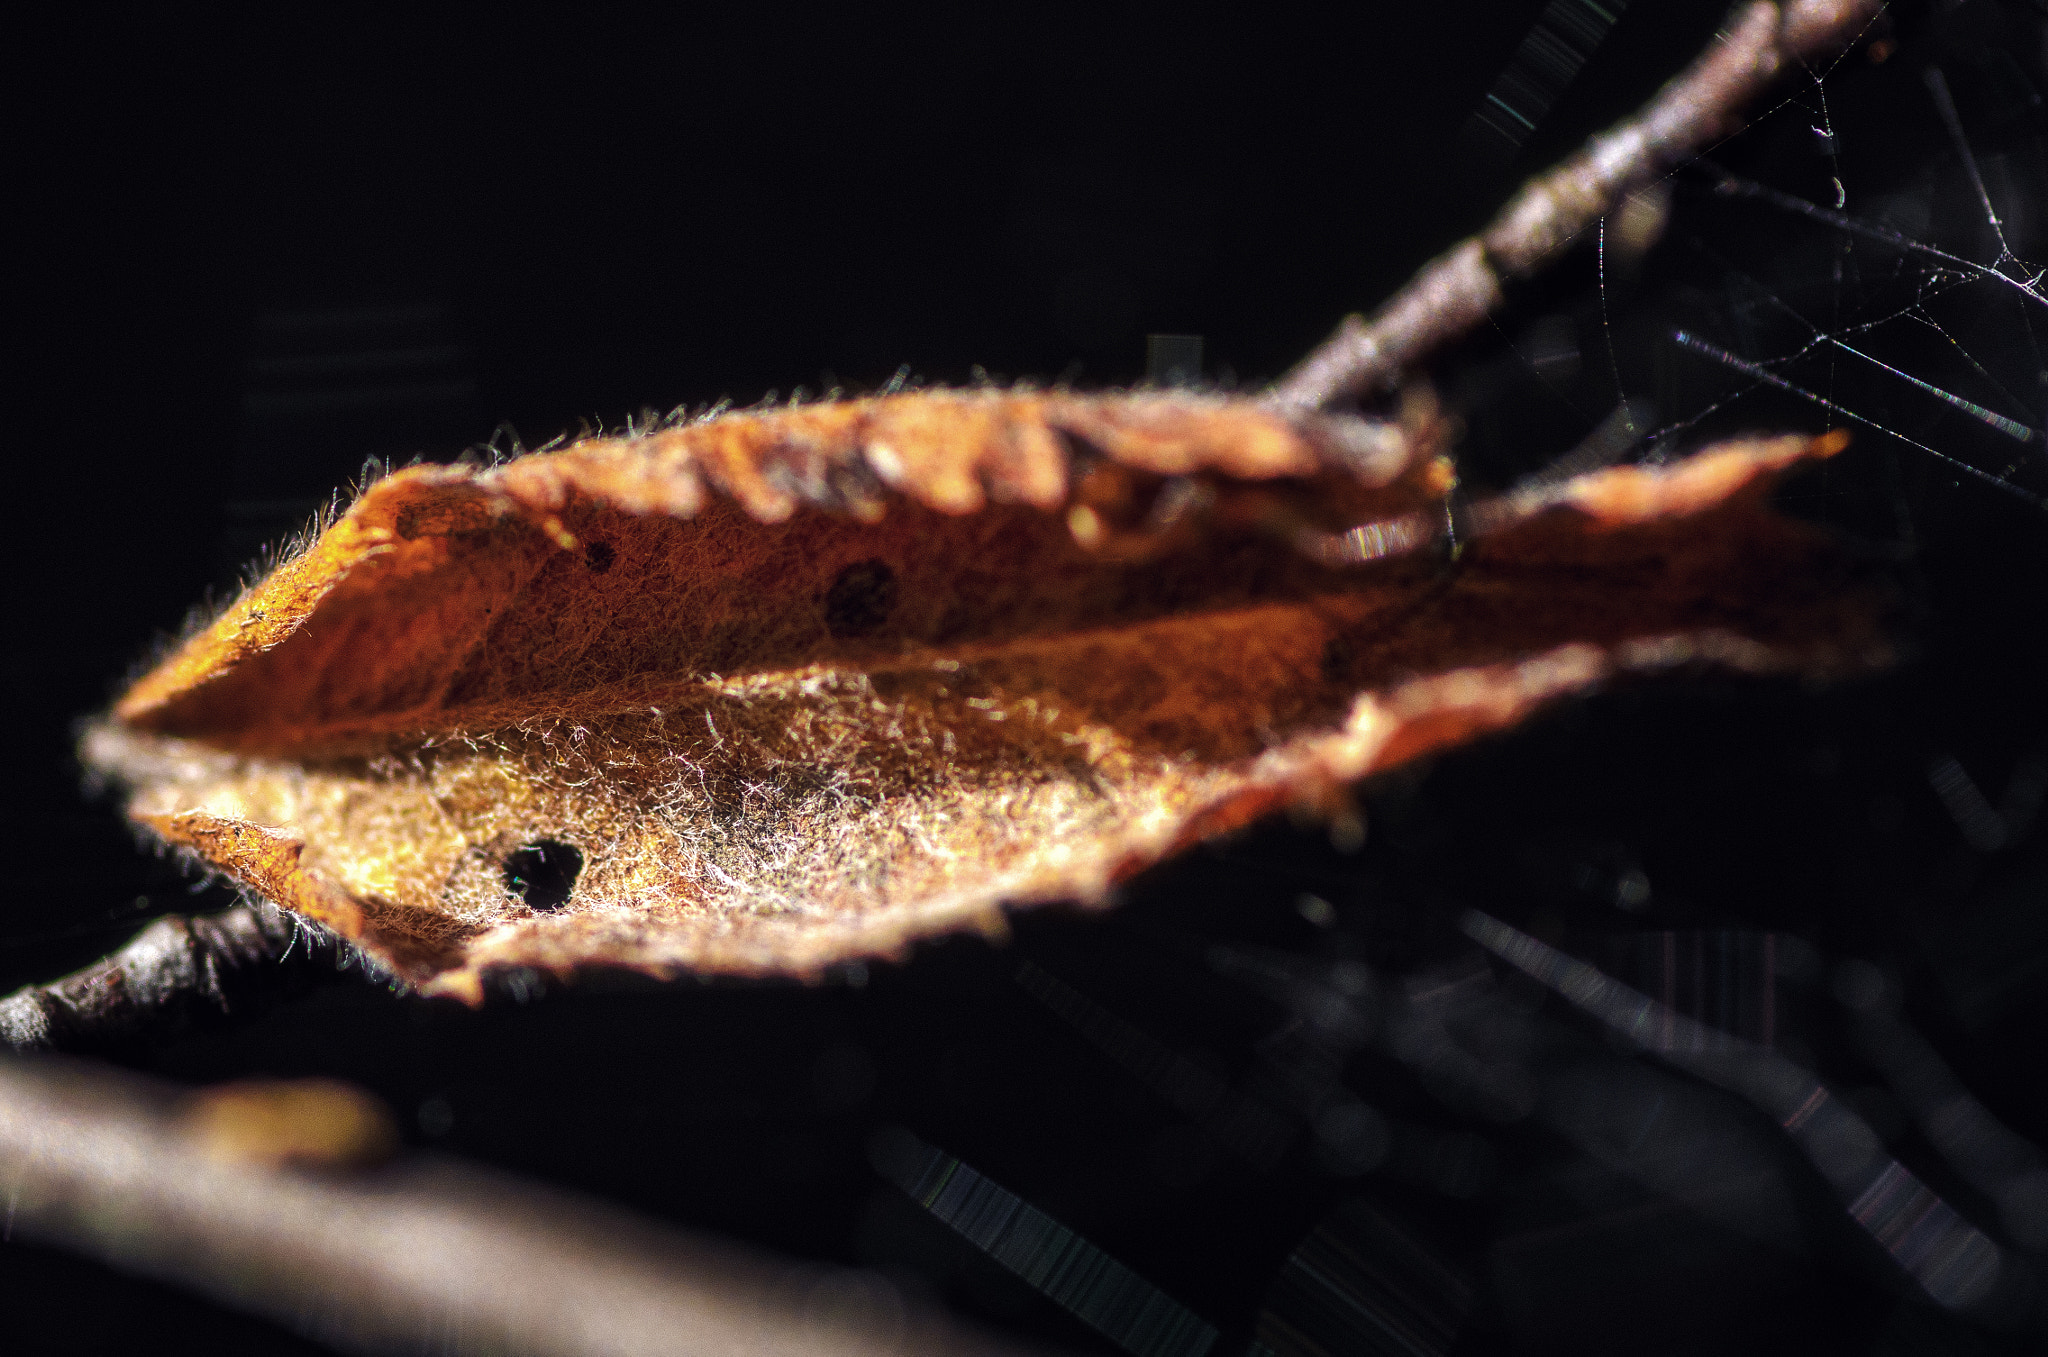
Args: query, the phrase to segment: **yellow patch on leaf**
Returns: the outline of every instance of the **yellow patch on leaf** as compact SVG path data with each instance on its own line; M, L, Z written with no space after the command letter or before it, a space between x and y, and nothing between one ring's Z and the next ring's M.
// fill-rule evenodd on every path
M474 1000L497 967L810 975L953 929L1000 930L1003 906L1105 899L1113 884L1181 847L1288 805L1328 810L1356 778L1500 728L1615 675L1703 661L1755 672L1832 673L1883 660L1871 596L1824 532L1771 514L1766 493L1779 472L1842 444L1798 437L1729 443L1667 468L1616 468L1478 508L1483 533L1451 559L1427 550L1451 479L1426 408L1395 426L1204 396L931 392L725 416L628 438L596 439L492 468L416 467L377 481L321 536L135 685L84 743L88 763L129 785L134 818L269 898L348 937L412 984Z

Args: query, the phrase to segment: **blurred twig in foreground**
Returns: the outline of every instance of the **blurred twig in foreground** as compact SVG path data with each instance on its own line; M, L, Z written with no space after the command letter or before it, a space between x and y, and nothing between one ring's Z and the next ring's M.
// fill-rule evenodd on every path
M1003 1349L936 1316L909 1309L889 1284L871 1274L750 1257L583 1200L440 1157L411 1154L359 1173L286 1168L217 1133L217 1116L194 1116L193 1099L165 1086L52 1059L0 1058L0 1191L11 1231L79 1250L119 1267L184 1283L236 1306L268 1315L345 1350L576 1354L993 1352Z

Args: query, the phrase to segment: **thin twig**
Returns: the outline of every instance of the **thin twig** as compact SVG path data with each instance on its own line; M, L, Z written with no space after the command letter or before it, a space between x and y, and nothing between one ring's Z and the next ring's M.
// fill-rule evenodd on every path
M910 1306L882 1278L849 1270L753 1257L594 1203L437 1156L412 1155L364 1172L310 1172L226 1156L203 1134L177 1090L55 1059L0 1058L0 1187L14 1232L75 1248L123 1268L180 1282L349 1350L577 1354L858 1354L1017 1351Z
M1838 1193L1850 1215L1937 1304L1999 1329L2041 1332L2040 1273L2032 1261L1996 1243L1891 1155L1868 1123L1807 1069L1769 1046L1754 1044L1675 1009L1476 909L1465 914L1459 928L1472 939L1608 1027L1612 1032L1674 1066L1741 1097L1776 1123ZM2033 1148L2007 1131L2014 1152ZM1987 1133L1995 1123L1972 1128Z
M156 920L126 945L88 968L49 984L25 987L0 1000L0 1045L16 1050L96 1047L138 1031L162 1031L176 1019L229 1009L240 998L275 988L285 972L279 963L295 937L308 927L271 906L243 906L205 917L169 916Z
M1321 408L1392 387L1429 352L1469 332L1501 303L1505 282L1534 273L1551 254L1639 189L1738 128L1740 112L1788 69L1840 49L1865 29L1882 7L1882 0L1794 0L1783 8L1768 1L1747 5L1714 44L1640 110L1554 169L1528 183L1485 230L1432 261L1368 320L1354 314L1271 390L1275 403L1302 409Z

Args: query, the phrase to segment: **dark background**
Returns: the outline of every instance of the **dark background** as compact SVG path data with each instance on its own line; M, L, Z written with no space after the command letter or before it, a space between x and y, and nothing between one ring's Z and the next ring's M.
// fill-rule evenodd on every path
M1211 381L1251 390L1488 214L1517 181L1637 104L1706 41L1721 7L1637 1L1519 149L1470 122L1544 6L1451 3L1322 9L669 9L659 17L366 21L354 11L67 13L9 56L12 375L5 672L15 852L0 912L0 988L53 977L103 954L156 914L225 904L134 845L113 803L83 797L70 742L157 637L376 458L528 446L651 411L916 379L1061 378L1087 388L1140 378L1147 332L1202 334ZM1467 1309L1400 1282L1404 1303L1459 1315L1460 1351L2005 1350L2015 1343L1927 1307L1794 1156L1784 1158L1799 1246L1765 1251L1540 1124L1473 1114L1387 1050L1317 1026L1334 975L1369 974L1378 992L1471 955L1454 922L1475 905L1618 969L1665 937L1717 958L1782 940L1780 1046L1854 1098L1899 1157L1994 1234L1995 1213L1958 1183L1845 1032L1844 979L1871 975L1994 1115L2048 1143L2048 854L2035 810L2048 779L2048 458L1880 372L1823 353L1781 369L1853 410L2018 485L2033 505L1877 432L1786 496L1792 510L1837 524L1897 578L1908 661L1892 674L1828 691L1700 676L1604 695L1365 790L1366 845L1347 855L1314 830L1275 824L1152 873L1114 915L1022 917L1008 946L959 939L828 987L591 983L469 1011L395 996L349 972L301 985L264 1011L112 1051L127 1064L193 1083L255 1073L339 1073L384 1095L416 1140L788 1253L862 1264L985 1323L1084 1349L1115 1349L920 1212L873 1165L892 1128L908 1128L1068 1223L1245 1346L1265 1312L1303 1306L1285 1260L1331 1220L1389 1220L1471 1287ZM1655 401L1669 452L1742 428L1826 428L1829 414L1673 348L1680 324L1755 362L1799 349L1813 325L2039 430L2048 313L2004 289L1754 203L1713 199L1696 170L1678 177L1670 228L1640 269L1610 258L1605 328L1592 248L1579 246L1435 374L1468 426L1467 476L1500 485L1567 452L1625 394ZM1940 65L2019 256L2048 257L2040 96L2048 20L2037 3L1902 5L1883 62L1863 51L1713 154L1727 168L1848 211L1983 263L1999 252L1920 75ZM218 1351L284 1352L301 1339L176 1293L18 1242L0 1246L0 1302L14 1351L100 1351L187 1341ZM1175 1105L1018 980L1048 974L1270 1112L1275 1153L1238 1154L1211 1105ZM1289 1075L1320 1061L1398 1128L1392 1152L1363 1173L1287 1094ZM1529 1017L1554 1039L1606 1049L1554 1003ZM1331 1351L1364 1350L1363 1330L1294 1316Z

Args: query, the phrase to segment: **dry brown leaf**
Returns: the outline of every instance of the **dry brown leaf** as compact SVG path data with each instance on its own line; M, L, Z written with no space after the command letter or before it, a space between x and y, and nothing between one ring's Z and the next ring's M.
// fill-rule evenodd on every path
M316 540L135 685L85 743L87 762L130 786L133 818L264 896L351 939L410 983L476 1001L494 968L812 975L954 929L1000 930L1003 905L1103 901L1114 883L1181 847L1288 806L1331 812L1356 778L1514 723L1542 704L1621 674L1703 661L1749 671L1834 672L1883 659L1871 596L1823 532L1772 514L1766 496L1777 474L1842 442L1794 437L1728 443L1671 466L1606 470L1475 510L1484 532L1453 557L1429 549L1450 478L1426 403L1413 402L1402 427L1205 396L940 391L731 415L479 468L415 467L378 480ZM513 889L539 845L575 888L557 908Z

